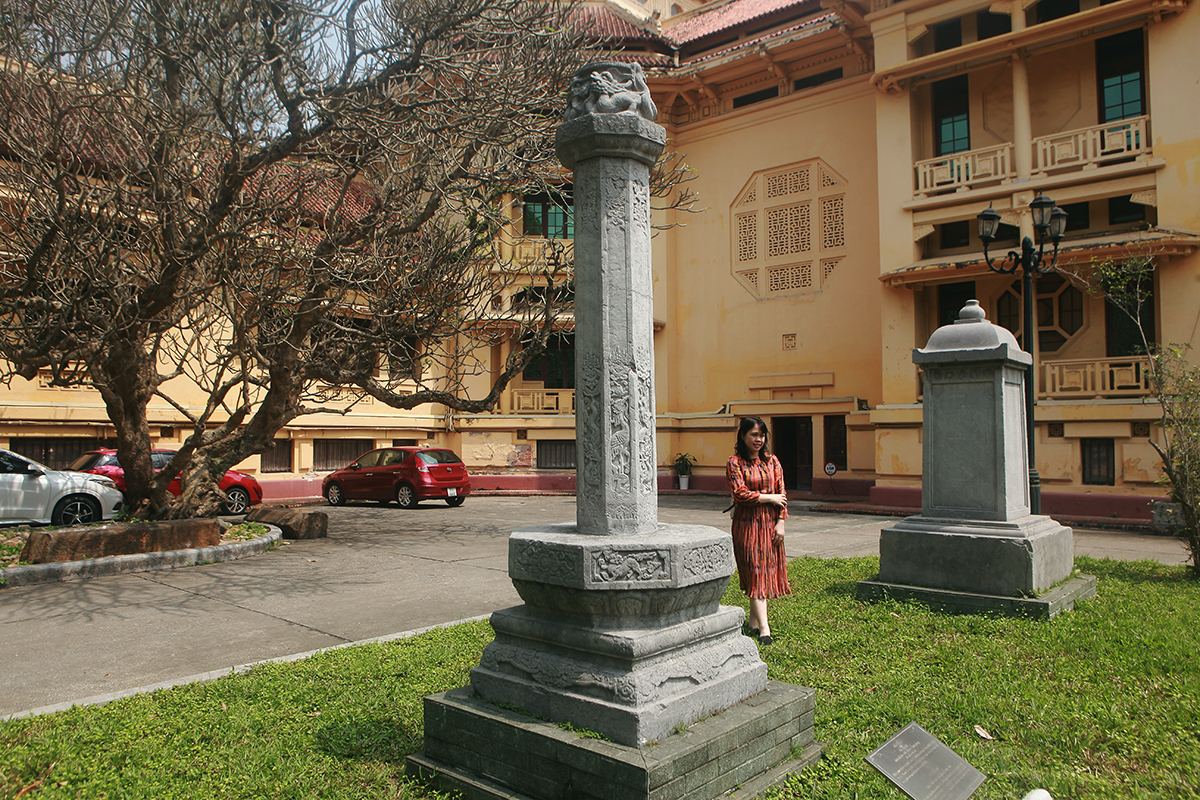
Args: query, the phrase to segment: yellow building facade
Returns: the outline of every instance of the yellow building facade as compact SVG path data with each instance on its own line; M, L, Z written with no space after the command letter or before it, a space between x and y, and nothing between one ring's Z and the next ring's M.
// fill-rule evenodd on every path
M693 488L721 491L738 416L767 417L791 489L833 496L868 497L882 505L920 505L922 386L911 352L973 297L1034 352L1037 379L1036 450L1045 513L1146 518L1150 500L1164 496L1151 437L1160 437L1159 414L1126 322L1083 284L1093 259L1145 253L1154 256L1153 302L1144 318L1155 342L1200 346L1200 52L1200 12L1187 0L1059 0L983 2L976 0L732 0L716 3L613 0L586 4L581 19L621 57L643 64L670 144L695 171L696 209L660 213L654 246L656 366L660 486L672 486L669 462L679 452L697 457ZM464 416L430 406L407 413L362 401L350 414L299 418L280 434L276 449L241 466L257 474L269 498L316 496L322 475L371 447L394 443L447 444L464 455L477 489L572 490L574 455L573 347L568 315L550 351L508 389L494 413ZM62 452L112 436L101 403L90 391L14 381L4 392L0 442L36 457L57 446ZM1020 277L989 272L975 228L975 215L991 205L1005 224L989 254L1001 257L1034 231L1028 205L1041 192L1069 213L1056 273L1036 281L1036 336L1024 336ZM500 244L500 269L529 275L493 300L498 312L514 313L535 297L545 236L570 237L562 197L510 198L512 227ZM178 443L184 431L166 405L158 412L162 447ZM478 361L498 370L517 341L480 353ZM487 371L461 379L473 394L487 394Z

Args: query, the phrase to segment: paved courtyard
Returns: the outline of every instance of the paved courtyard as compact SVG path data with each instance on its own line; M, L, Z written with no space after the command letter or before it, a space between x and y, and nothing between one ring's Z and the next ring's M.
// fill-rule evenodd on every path
M180 681L245 664L477 617L521 602L507 577L507 537L514 527L575 520L574 497L473 497L457 510L432 502L410 511L369 503L330 509L329 538L288 543L280 549L240 561L55 584L0 589L0 719L14 713ZM889 518L811 512L811 504L793 500L788 529L788 556L838 557L877 554L879 530ZM1076 553L1183 564L1186 552L1173 538L1077 530ZM711 525L728 531L727 497L673 495L660 498L660 521Z

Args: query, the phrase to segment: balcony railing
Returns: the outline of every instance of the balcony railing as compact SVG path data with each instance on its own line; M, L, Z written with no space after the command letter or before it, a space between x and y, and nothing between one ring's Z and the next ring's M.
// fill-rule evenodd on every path
M1150 155L1151 150L1148 127L1149 116L1142 116L1035 138L1033 142L1033 171L1041 176L1053 171L1090 170L1111 163ZM919 161L914 164L917 197L965 191L985 185L1006 182L1016 177L1013 165L1013 144L1005 144Z
M1012 160L1013 146L1007 143L998 146L973 150L921 161L915 164L918 197L951 191L965 191L978 185L1002 181L1012 175Z
M1106 163L1128 159L1149 153L1150 145L1148 138L1148 115L1048 136L1039 137L1034 140L1035 157L1034 170L1041 173L1061 169L1094 169Z
M546 390L532 389L513 390L512 397L513 403L512 414L575 414L575 390L561 389Z
M1143 397L1152 394L1149 378L1149 359L1144 357L1126 357L1102 359L1080 359L1042 362L1039 397L1046 399L1081 399L1135 397Z

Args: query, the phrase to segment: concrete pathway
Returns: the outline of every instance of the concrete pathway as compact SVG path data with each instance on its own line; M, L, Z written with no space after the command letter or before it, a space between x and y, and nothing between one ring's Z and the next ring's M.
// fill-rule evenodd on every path
M475 497L456 510L434 502L409 511L369 503L330 509L330 536L322 540L291 542L277 550L241 561L56 584L0 589L0 719L22 712L48 710L220 674L238 666L485 616L520 601L507 576L507 537L515 527L574 520L574 497ZM812 503L792 501L787 550L790 556L844 557L877 554L879 531L891 518L811 512ZM1076 530L1076 554L1184 564L1186 553L1175 539L1144 535ZM660 520L711 525L728 531L727 498L712 496L668 496L660 498Z

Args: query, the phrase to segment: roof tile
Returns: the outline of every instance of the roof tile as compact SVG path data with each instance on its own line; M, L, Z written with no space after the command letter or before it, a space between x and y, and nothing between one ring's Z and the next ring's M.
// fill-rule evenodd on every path
M733 0L713 8L703 10L682 20L664 31L663 36L677 44L687 44L724 31L728 29L774 13L791 9L807 4L818 5L814 0Z

